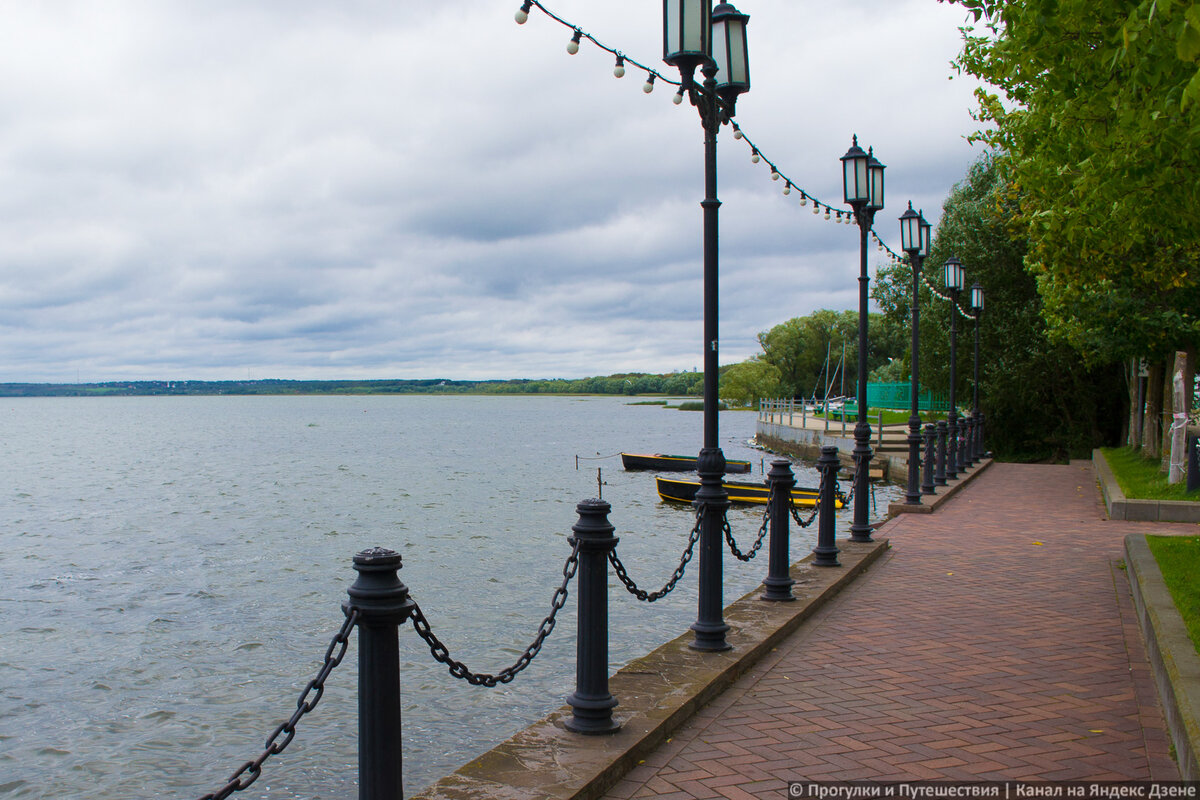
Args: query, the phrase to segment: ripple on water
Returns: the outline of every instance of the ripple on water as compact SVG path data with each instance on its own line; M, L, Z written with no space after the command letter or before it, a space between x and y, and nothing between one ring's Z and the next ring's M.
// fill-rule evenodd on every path
M402 577L455 657L477 671L495 672L511 663L533 637L561 578L576 501L596 495L596 471L574 468L574 454L628 451L684 452L699 436L697 416L605 398L299 397L291 398L131 398L21 403L6 419L5 437L15 456L0 463L0 482L23 490L0 508L0 642L0 717L20 732L0 746L0 797L44 797L45 776L54 775L57 796L123 800L132 779L147 796L194 796L219 788L238 765L260 753L267 734L289 717L342 621L353 553L379 544L405 553ZM401 633L405 783L413 793L563 703L574 683L574 597L538 657L513 683L489 691L454 680L409 629ZM269 761L254 788L259 799L355 797L357 651L353 642L314 713L305 716L285 758ZM612 506L622 559L636 581L658 588L675 567L694 519L690 510L664 506L655 495L652 475L605 467L603 493ZM674 594L647 608L613 586L612 669L686 630L695 617L694 577L690 571ZM726 456L760 461L747 446L755 415L732 413L721 419ZM727 563L727 600L756 587L761 567ZM762 512L736 512L729 517L738 540L755 532ZM813 546L799 536L796 551Z

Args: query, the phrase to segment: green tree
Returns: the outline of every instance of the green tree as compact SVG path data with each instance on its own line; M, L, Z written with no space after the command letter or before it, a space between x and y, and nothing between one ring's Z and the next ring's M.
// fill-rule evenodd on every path
M760 399L766 397L779 397L780 373L775 365L756 357L730 366L723 371L720 378L719 397L733 405L755 407Z
M980 405L986 417L988 444L1000 458L1023 459L1063 458L1086 453L1096 445L1116 442L1119 433L1124 386L1120 367L1115 363L1086 365L1068 344L1050 339L1035 278L1024 269L1026 245L1019 227L1012 225L1021 199L1005 179L1004 158L988 152L971 167L966 177L952 191L945 204L919 295L921 310L920 378L922 387L945 392L949 387L949 339L951 304L928 288L930 284L943 294L942 266L948 257L955 254L965 265L968 287L977 281L985 288L985 311L980 323ZM872 294L888 319L907 328L910 320L912 272L907 262L880 269ZM975 321L958 313L957 401L961 410L972 409ZM970 303L966 293L959 300L964 311Z
M858 311L835 311L823 309L806 316L791 319L757 335L763 352L760 358L778 369L780 377L779 394L790 397L824 397L828 382L830 395L854 394L856 390L857 371ZM880 314L870 314L868 318L868 372L889 363L890 359L902 352L903 331Z
M1028 244L1024 265L1037 279L1048 335L1073 347L1092 365L1191 348L1200 336L1200 183L1189 178L1200 158L1200 104L1192 103L1200 91L1200 4L1175 0L954 0L973 12L976 26L966 28L959 68L999 89L999 94L979 89L980 120L989 125L976 136L1009 154L1003 165L1008 183L1019 191L1012 221Z

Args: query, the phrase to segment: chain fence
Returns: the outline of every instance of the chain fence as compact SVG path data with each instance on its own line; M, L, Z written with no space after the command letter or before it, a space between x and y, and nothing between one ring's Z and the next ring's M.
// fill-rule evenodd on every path
M324 693L326 681L345 656L350 635L360 616L359 608L349 606L346 612L346 619L326 650L323 663L316 676L308 682L297 701L295 710L289 719L278 726L267 739L263 750L257 757L242 764L219 790L202 796L199 800L222 800L251 786L262 773L262 766L271 756L283 752L295 737L296 727L301 718L315 708ZM580 544L577 539L562 568L563 580L554 593L549 614L543 619L532 642L512 665L494 674L475 672L451 656L447 647L434 633L428 620L414 599L410 615L416 632L427 645L434 659L447 666L450 674L471 684L491 687L510 682L536 658L556 624L558 612L564 607L568 596L568 588L578 569ZM695 523L689 534L687 545L670 579L658 591L648 592L636 585L614 549L608 552L608 559L625 588L640 601L653 602L667 596L677 587L694 555L707 505L702 503L696 506ZM726 515L722 513L722 526L726 541L733 555L743 562L753 559L761 549L770 526L771 510L768 502L754 544L746 554L739 550ZM788 503L794 521L802 528L812 525L819 512L819 501L807 519L801 519L795 503ZM843 502L848 504L853 496L853 488ZM841 494L835 478L834 494Z
M674 589L685 572L687 565L693 557L695 546L699 538L704 511L706 507L704 503L696 506L696 517L695 524L689 535L689 542L672 576L660 590L653 592L647 592L637 586L636 582L630 578L625 567L616 553L616 549L609 551L608 558L614 569L619 580L623 583L627 590L639 600L646 602L653 602L664 597Z
M473 685L480 685L491 688L499 684L511 682L515 676L525 669L539 653L545 640L555 627L557 615L566 603L569 584L578 568L579 543L576 539L572 552L563 565L563 581L554 593L551 611L540 625L533 641L512 665L495 674L473 672L464 664L451 657L447 647L433 632L419 605L415 601L411 616L416 631L429 647L434 660L447 666L450 674Z
M293 740L297 723L307 713L313 710L323 695L325 683L331 673L343 660L348 646L349 636L359 617L359 609L351 607L347 612L346 620L327 648L322 666L315 677L308 683L297 701L296 710L287 721L279 725L267 739L264 750L254 759L243 764L220 790L202 796L199 800L223 800L233 794L247 788L256 781L261 774L263 763L271 756L282 752ZM279 742L280 736L286 736Z

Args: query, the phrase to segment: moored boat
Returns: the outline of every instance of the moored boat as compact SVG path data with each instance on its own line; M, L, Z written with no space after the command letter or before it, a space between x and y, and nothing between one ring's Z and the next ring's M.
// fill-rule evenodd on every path
M623 465L626 470L691 471L697 470L697 456L690 456L655 454L635 454L622 452L621 456ZM749 461L737 460L726 460L726 473L747 473L751 471L752 466Z
M770 486L765 483L753 483L734 481L723 481L723 486L731 503L746 504L767 504L770 494ZM668 501L692 503L700 486L700 481L661 477L656 477L657 490L660 497ZM815 506L819 499L819 489L799 487L794 487L791 492L793 506ZM835 494L835 508L842 508L845 503L845 495L839 491Z

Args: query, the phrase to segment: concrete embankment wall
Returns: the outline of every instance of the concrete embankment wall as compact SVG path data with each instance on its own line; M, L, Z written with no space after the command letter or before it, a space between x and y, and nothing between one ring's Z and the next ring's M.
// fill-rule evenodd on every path
M820 455L822 446L831 445L837 447L839 457L844 469L853 470L852 452L855 445L852 435L843 438L839 429L836 436L832 429L828 432L789 426L760 419L756 425L756 440L761 446L777 452L806 460L815 461ZM882 470L882 479L899 484L905 480L907 465L906 457L885 453L875 453L873 466Z

